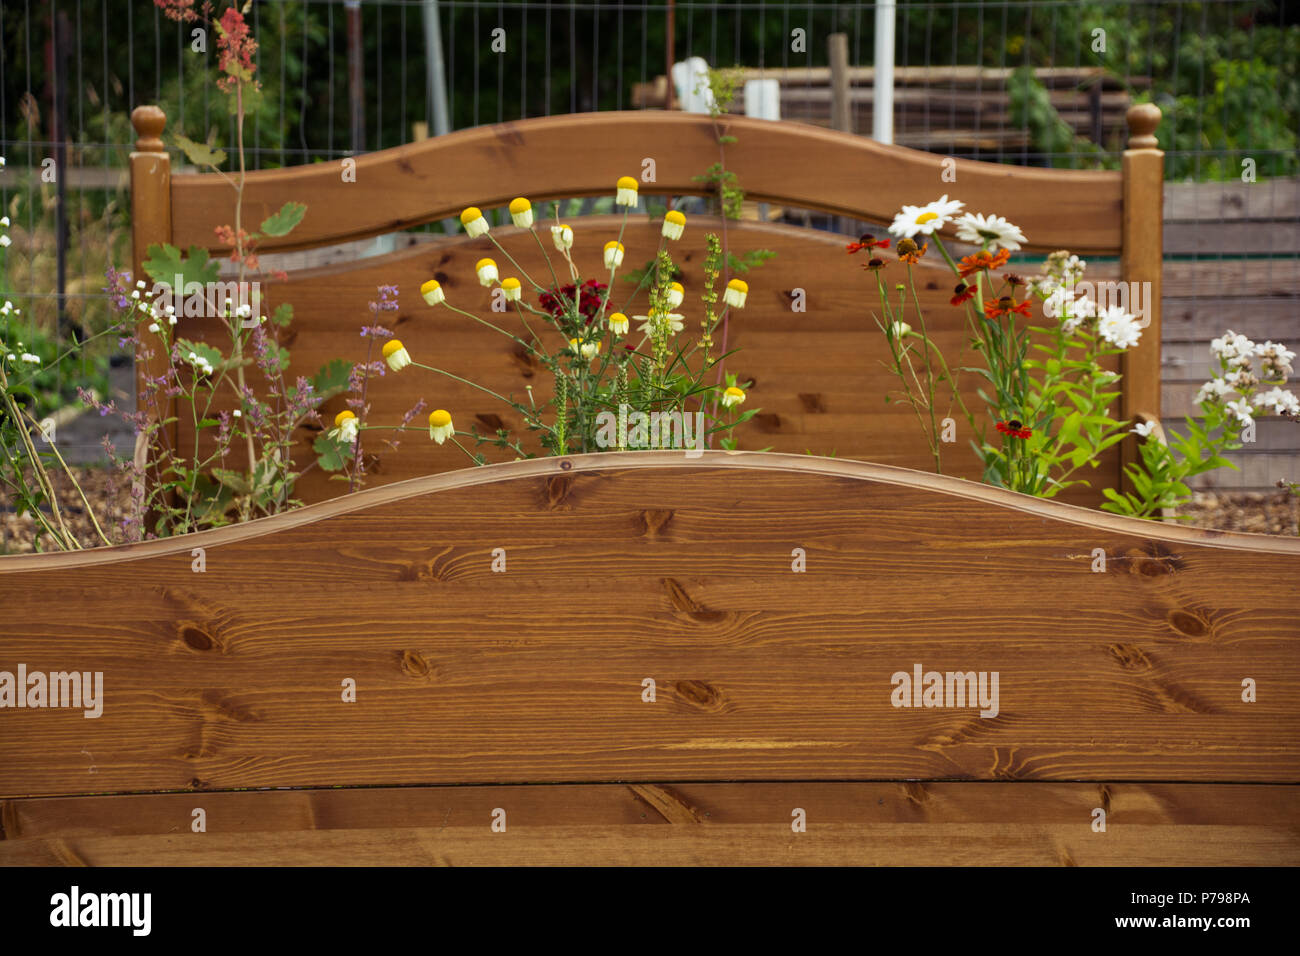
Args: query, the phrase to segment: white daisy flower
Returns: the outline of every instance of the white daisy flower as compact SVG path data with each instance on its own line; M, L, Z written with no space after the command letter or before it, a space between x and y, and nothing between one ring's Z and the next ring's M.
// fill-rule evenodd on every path
M624 246L620 243L616 241L610 241L604 245L603 253L605 268L610 269L616 268L622 264L625 252Z
M383 357L392 371L399 371L411 363L411 358L408 351L398 339L391 339L385 343L381 351Z
M597 341L592 341L580 344L578 338L570 339L570 346L582 356L585 360L590 360L600 353L601 344Z
M890 233L901 238L913 238L919 233L928 237L947 223L964 207L964 203L956 200L948 200L946 193L938 200L921 207L904 205L888 228Z
M624 313L616 312L608 316L608 324L611 331L617 335L624 335L628 332L629 324L629 319Z
M746 393L740 388L736 386L729 386L724 392L721 398L721 404L725 407L729 408L743 403L746 398Z
M957 228L957 238L963 241L985 245L990 249L1004 248L1011 251L1019 250L1026 239L1020 228L1000 216L966 213L956 220Z
M683 234L686 220L684 214L677 210L669 210L665 215L661 231L663 236L674 241L680 239Z
M1120 306L1112 304L1098 314L1098 331L1102 338L1118 348L1126 349L1137 345L1141 335L1141 329L1135 317Z
M743 309L747 300L748 286L744 280L738 279L732 279L728 283L723 296L724 304L736 309Z
M574 241L574 234L572 228L565 224L556 226L552 226L551 230L554 244L557 249L562 252L571 249Z
M1138 422L1130 431L1132 433L1145 438L1151 435L1156 426L1156 422Z
M421 287L421 294L428 305L435 306L445 302L445 295L439 282L433 278L424 282Z
M674 309L681 305L684 300L684 289L681 283L675 281L670 284L667 295L667 305L669 309Z
M449 412L439 408L431 413L428 420L430 438L440 445L444 443L446 439L454 435L455 429Z
M893 338L900 339L910 333L912 329L908 323L900 321L894 321L890 327L890 332Z
M360 421L351 410L343 410L336 415L334 428L327 433L328 437L335 438L343 442L354 442L359 431Z
M508 277L501 281L501 287L506 301L520 301L522 298L522 289L520 280L515 277Z
M490 287L494 282L498 281L499 277L497 266L494 260L490 258L483 258L478 261L475 266L475 270L481 285L485 287Z
M667 327L672 333L681 332L684 327L684 316L677 313L664 313L663 317L667 319ZM652 334L654 318L658 317L659 313L651 313L651 315L636 315L632 318L641 322L638 331L644 335Z

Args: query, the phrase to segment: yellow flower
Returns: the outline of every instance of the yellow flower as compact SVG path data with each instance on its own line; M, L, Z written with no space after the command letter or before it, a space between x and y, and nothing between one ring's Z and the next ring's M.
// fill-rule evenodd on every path
M422 284L420 291L422 296L428 305L435 306L445 302L445 295L438 281L434 279L430 279Z
M557 250L566 251L572 247L574 239L573 230L566 224L551 227L553 241Z
M570 339L570 346L581 355L585 359L589 360L595 357L600 352L601 346L600 342L591 342L580 344L578 338Z
M431 413L428 420L430 438L441 445L446 439L454 434L455 429L449 412L445 410L439 409Z
M731 386L726 389L721 398L721 402L723 406L729 408L740 404L744 402L746 398L746 393L738 387Z
M669 287L667 297L667 305L669 309L673 309L681 305L684 300L684 289L681 283L673 281Z
M480 236L489 232L489 224L478 208L471 206L462 211L460 218L462 223L465 227L468 235L472 238Z
M724 293L724 303L736 309L743 309L747 300L748 286L745 281L738 279L730 280Z
M521 300L522 294L520 279L513 277L508 277L501 281L501 287L504 293L504 298L508 301L517 301Z
M521 228L531 228L534 221L533 214L530 202L525 198L519 197L512 200L509 205L509 209L514 225Z
M483 258L477 262L475 268L480 284L486 287L490 287L492 283L498 280L498 273L497 266L494 260L490 258Z
M676 210L671 210L666 213L662 229L662 235L671 240L675 240L680 239L683 233L686 220L684 214Z
M615 312L608 317L609 328L614 333L618 335L623 335L628 332L629 324L629 318L623 313L619 312Z
M335 428L330 430L326 435L345 442L351 442L355 440L359 429L359 421L354 413L348 409L337 413L335 420Z
M625 250L623 245L616 241L610 241L604 245L604 261L606 269L614 269L621 265L624 257Z
M398 339L392 339L385 343L382 349L382 354L388 365L394 372L399 371L411 363L411 358L408 351Z
M638 197L638 181L634 178L627 175L618 179L616 186L616 205L632 207L636 205Z

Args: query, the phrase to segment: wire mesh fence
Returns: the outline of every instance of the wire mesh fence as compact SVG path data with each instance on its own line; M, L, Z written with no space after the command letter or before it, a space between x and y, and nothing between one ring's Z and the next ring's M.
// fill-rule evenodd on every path
M908 0L897 4L894 23L892 138L899 145L994 163L1116 169L1125 142L1124 112L1133 102L1154 101L1164 113L1157 134L1168 164L1166 256L1188 280L1165 283L1167 384L1174 392L1202 376L1207 330L1236 322L1252 337L1293 338L1300 263L1300 3L1217 0L1154 2ZM778 117L870 135L877 99L876 4L853 2L513 2L478 0L256 0L248 13L259 91L247 104L244 151L250 169L264 169L339 159L477 125L596 110L689 108L692 91L671 81L673 64L698 58L711 68L737 68L743 80L776 80ZM90 336L107 321L104 272L130 261L125 168L134 136L128 114L143 102L163 106L171 133L230 149L238 141L232 99L217 87L220 38L174 15L189 0L3 0L0 17L0 197L12 244L0 251L0 294L22 310L4 321L47 351L63 336ZM73 403L75 381L111 393L111 347L51 371L50 403ZM1269 461L1222 480L1249 488L1283 466L1295 481L1294 440L1280 432L1254 452ZM797 213L805 221L835 229L839 224Z

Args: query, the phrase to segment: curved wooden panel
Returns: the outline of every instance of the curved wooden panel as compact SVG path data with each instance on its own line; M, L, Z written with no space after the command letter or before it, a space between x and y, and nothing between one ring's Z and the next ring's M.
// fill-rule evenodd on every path
M660 781L945 779L1300 783L1300 626L1293 609L1300 578L1300 540L1197 531L1108 516L960 481L864 463L775 455L655 452L526 461L418 479L249 524L177 539L85 553L0 557L0 670L103 673L102 716L87 720L80 708L7 708L0 713L0 797L145 790L372 785ZM999 674L996 716L969 706L894 706L893 674L926 672ZM1258 681L1258 702L1242 702L1244 679ZM206 571L193 571L193 548L204 548ZM643 699L645 678L656 681L655 702ZM346 680L356 681L356 702L342 699ZM493 570L494 551L504 548L505 572Z
M749 276L751 291L746 309L732 313L727 347L740 349L726 367L754 383L746 405L763 411L736 433L742 448L828 455L925 470L933 469L928 447L910 408L883 399L899 385L884 365L887 346L871 314L880 310L873 276L859 268L863 257L845 255L842 237L789 226L744 222L727 224L732 251L766 248L778 254ZM527 334L514 313L490 313L491 295L474 280L474 262L489 255L499 259L503 276L514 271L487 240L460 236L429 248L419 247L352 265L292 273L288 282L267 287L271 304L292 303L297 317L292 328L290 376L311 375L330 358L365 361L365 342L357 332L372 320L366 308L381 283L399 285L401 308L384 319L416 357L503 394L521 396L530 384L541 402L552 395L551 379L509 339L446 309L427 307L416 293L423 280L437 277L454 303L523 336ZM419 398L452 411L458 427L490 432L500 423L528 442L530 437L511 408L473 388L415 368L375 381L368 391L373 424L397 424ZM940 260L928 259L915 271L930 333L954 368L974 363L964 314L949 305L954 279ZM383 434L366 446L381 459L367 480L379 484L464 467L465 456L452 445L438 446L411 432L396 451L382 447ZM672 247L688 297L682 310L692 331L699 320L706 232L720 230L720 220L693 216L683 238ZM620 217L588 217L572 221L578 238L572 253L584 276L602 277L601 247L618 234ZM1071 503L1100 504L1102 488L1120 485L1119 449L1105 452L1098 468L1079 475L1092 483L1066 492ZM970 427L958 410L956 442L943 447L944 472L979 481L981 466L969 447ZM550 275L533 239L519 230L503 227L495 237L535 279ZM648 261L659 242L657 225L641 221L630 223L624 237L629 265ZM341 485L312 470L298 483L297 494L309 502L341 494ZM203 318L182 318L178 334L220 345L221 331ZM974 373L958 376L968 408L983 409ZM630 315L648 310L644 295L625 307L621 297L611 300ZM310 462L313 433L300 434L300 462ZM182 447L193 441L192 423L177 423ZM892 262L885 270L888 282L901 281L906 273ZM791 311L794 289L803 290L805 312ZM325 407L327 421L346 406L340 397ZM489 460L514 456L487 448Z
M714 128L708 117L674 112L638 111L563 115L479 127L355 158L355 181L344 181L340 163L323 163L248 174L243 221L257 223L290 199L308 203L306 218L289 236L262 240L263 251L302 248L390 232L459 213L465 205L501 206L520 194L534 200L612 194L618 176L640 174L645 159L655 160L656 182L641 186L647 194L699 194L702 186L692 179L719 160ZM727 162L751 198L887 223L903 203L922 204L947 193L964 199L972 211L997 213L1020 225L1034 249L1068 248L1077 253L1117 253L1121 245L1121 180L1120 173L1048 170L954 159L956 180L942 176L947 158L802 124L732 117L726 127L739 141L727 149ZM176 246L213 246L213 227L232 221L232 191L224 176L208 174L172 177L172 241Z

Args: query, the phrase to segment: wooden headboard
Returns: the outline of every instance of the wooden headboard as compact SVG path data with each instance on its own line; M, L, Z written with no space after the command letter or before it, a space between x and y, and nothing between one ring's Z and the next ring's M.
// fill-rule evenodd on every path
M921 204L946 193L978 212L996 212L1021 226L1034 253L1066 248L1083 256L1118 257L1091 269L1088 277L1148 283L1151 321L1138 347L1125 356L1121 414L1159 419L1162 155L1153 136L1160 111L1147 103L1129 110L1130 139L1120 172L1047 170L951 159L797 123L726 117L727 163L750 199L886 224L903 203ZM715 128L708 116L646 111L565 115L480 127L355 158L355 178L338 161L247 174L242 221L257 223L289 200L306 202L307 214L291 235L261 241L262 252L291 251L384 234L455 215L465 206L499 207L520 194L534 201L611 194L618 176L639 174L652 159L656 181L640 185L643 194L705 194L696 177L719 159ZM791 226L744 221L727 223L731 250L770 248L778 255L750 275L750 305L731 322L728 369L754 381L749 406L763 412L738 434L743 448L832 455L929 470L929 452L909 409L883 400L895 381L881 363L884 342L873 320L874 284L843 251L844 237ZM296 272L263 292L272 304L293 304L292 373L311 374L326 358L364 359L364 340L357 337L378 284L399 285L402 305L387 321L413 353L438 354L441 366L507 395L533 383L540 399L549 395L548 382L509 341L446 310L428 308L417 295L420 283L436 276L459 307L488 314L491 296L474 281L473 262L495 252L488 240L461 235L353 263ZM131 161L135 274L150 243L217 249L214 227L233 222L233 193L224 176L174 175L160 137L166 119L157 107L139 107L132 116L139 136ZM373 422L393 422L419 398L452 411L458 423L518 425L512 410L454 382L408 373L387 376L371 390ZM948 304L953 277L936 255L916 273L931 333L951 359L966 345L964 316ZM378 483L464 467L461 452L412 437L383 459L367 480ZM688 311L699 289L705 234L721 223L692 216L684 239L671 249L684 273ZM598 275L602 243L617 234L617 218L570 219L578 237L573 256L585 275ZM1088 489L1075 489L1065 500L1096 504L1101 487L1119 484L1121 460L1136 453L1132 438L1107 455ZM657 245L658 221L633 219L624 238L629 264L649 260ZM546 271L534 242L518 229L496 228L493 234L528 271ZM978 480L978 464L962 431L945 460L945 473ZM308 501L338 494L339 485L309 473L297 490ZM198 339L219 332L210 320L183 319L179 333ZM962 387L973 407L982 407L969 373ZM796 289L803 289L806 312L792 311ZM337 398L323 409L331 415L344 406Z

